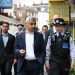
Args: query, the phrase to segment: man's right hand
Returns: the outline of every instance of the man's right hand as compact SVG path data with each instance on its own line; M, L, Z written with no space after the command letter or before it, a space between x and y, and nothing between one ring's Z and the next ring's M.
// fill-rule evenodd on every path
M27 52L23 49L22 49L20 50L19 51L20 54L25 54Z
M13 62L13 64L16 64L17 63L17 59L15 58Z
M49 70L50 68L50 64L45 64L46 69Z

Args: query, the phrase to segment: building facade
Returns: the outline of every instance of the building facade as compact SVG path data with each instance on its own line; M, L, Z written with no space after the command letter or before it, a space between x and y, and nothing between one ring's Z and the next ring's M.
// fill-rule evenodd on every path
M73 38L75 41L75 5L69 3L72 3L68 1L72 1L70 0L49 0L48 4L49 2L49 23L51 23L51 21L54 15L58 15L63 18L64 18L65 21L69 23L71 22L71 25L69 26L70 30L72 33Z
M50 21L53 17L53 16L57 14L58 15L62 17L67 21L69 21L69 5L67 1L65 0L49 0L49 17Z
M33 16L37 17L38 12L37 11L35 8L26 6L21 7L20 4L18 8L17 5L15 5L14 10L15 15L17 20L21 22L19 23L25 24L25 20L27 16Z

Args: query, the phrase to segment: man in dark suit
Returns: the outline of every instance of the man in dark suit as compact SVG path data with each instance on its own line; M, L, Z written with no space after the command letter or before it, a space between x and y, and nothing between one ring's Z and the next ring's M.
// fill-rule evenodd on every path
M46 48L46 47L48 39L49 34L48 30L48 26L47 25L43 25L42 29L42 33L45 44L45 50ZM41 75L44 75L44 65L41 72Z
M8 33L9 28L9 24L6 22L2 22L2 33L0 35L0 67L1 75L11 75L11 70L14 57L14 49L15 37Z
M25 29L24 30L24 25L23 24L19 24L17 25L18 33L17 31L16 36L21 34Z
M45 43L46 46L47 43L49 34L48 30L48 26L46 25L45 24L42 28L42 32Z
M17 31L16 36L17 36L24 32L25 28L24 30L24 25L22 24L17 24L18 33ZM16 59L14 59L14 69L15 73L14 71L15 75L16 75L17 67Z
M21 33L20 35L16 37L16 48L17 62L17 75L26 75L24 74L29 75L40 75L41 67L43 67L42 63L43 65L45 58L45 47L44 49L45 45L44 47L44 42L42 34L40 34L40 33L35 31L34 33L34 28L36 24L36 19L33 17L29 16L28 18L27 16L26 23L26 28L25 32Z

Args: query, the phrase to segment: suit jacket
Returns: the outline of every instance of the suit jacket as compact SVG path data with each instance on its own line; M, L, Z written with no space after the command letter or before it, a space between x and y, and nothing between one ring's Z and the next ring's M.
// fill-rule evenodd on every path
M41 64L43 64L45 60L45 53L46 55L45 50L44 42L42 34L38 32L34 32L34 52L38 62ZM22 33L18 36L16 36L16 55L19 56L20 55L19 52L20 49L25 49L26 51L26 47L25 36L25 32ZM25 56L22 58L19 57L18 60L19 65L18 63L19 66L17 66L18 68L16 69L20 69L22 66L24 58L25 59Z
M49 32L46 32L45 35L45 47L47 44L48 39L49 35Z
M15 41L15 37L8 33L8 41L6 47L4 47L4 41L3 43L2 33L0 36L0 62L4 62L4 61L13 59L14 57L14 49Z

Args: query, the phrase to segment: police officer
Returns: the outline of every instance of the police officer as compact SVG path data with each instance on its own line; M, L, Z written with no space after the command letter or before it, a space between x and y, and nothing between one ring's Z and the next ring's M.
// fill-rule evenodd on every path
M54 32L49 36L46 49L46 68L49 74L50 75L69 75L70 67L71 63L70 50L72 49L71 38L70 33L65 31L65 25L66 25L63 18L55 18L52 23L52 24L55 28L56 29L55 32Z

